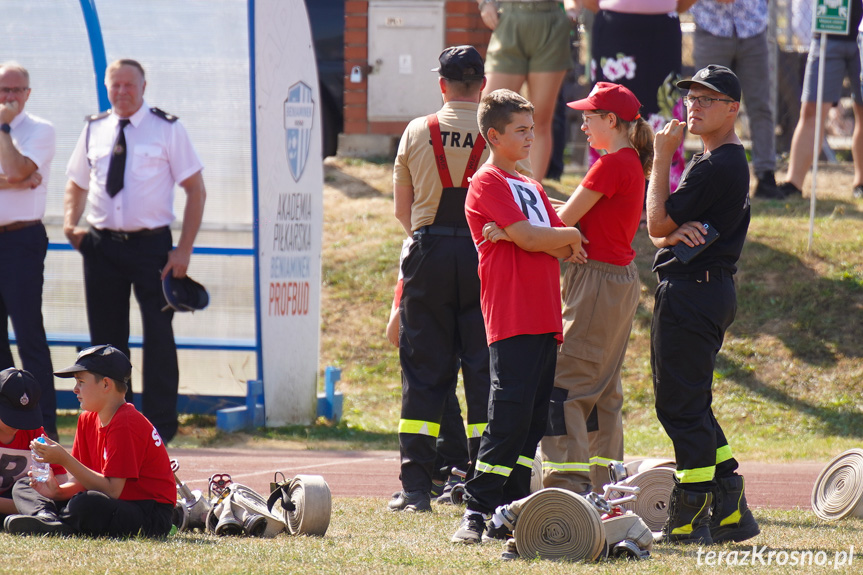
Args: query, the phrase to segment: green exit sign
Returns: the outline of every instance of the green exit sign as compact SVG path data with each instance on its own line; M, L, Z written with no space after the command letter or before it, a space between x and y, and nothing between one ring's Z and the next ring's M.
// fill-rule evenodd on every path
M813 32L817 33L840 34L844 35L849 33L850 5L850 0L815 0L815 16L813 20Z

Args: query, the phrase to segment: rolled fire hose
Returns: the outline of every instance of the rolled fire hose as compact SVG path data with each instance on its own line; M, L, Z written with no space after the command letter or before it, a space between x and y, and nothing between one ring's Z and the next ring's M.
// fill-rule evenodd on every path
M650 458L648 459L644 459L634 460L625 464L626 476L630 477L648 470L663 467L676 469L676 462L672 459Z
M289 496L295 507L294 511L284 510L284 516L289 532L293 535L312 535L323 536L326 532L330 522L332 507L332 499L330 490L323 477L316 475L298 475L291 480L289 490Z
M849 517L863 518L863 449L850 449L835 458L822 470L815 483L811 497L811 504L814 512L821 519L827 521L834 521Z
M631 510L643 520L652 532L661 530L668 517L668 508L672 491L674 487L674 470L667 467L657 467L648 469L622 480L619 484L641 488L637 500L620 504L624 510ZM608 496L612 499L623 496L623 494L612 490Z
M525 559L539 558L549 560L588 561L596 560L604 550L606 542L605 532L598 512L588 501L572 492L557 488L546 488L510 504L510 510L519 516L513 533L518 554Z

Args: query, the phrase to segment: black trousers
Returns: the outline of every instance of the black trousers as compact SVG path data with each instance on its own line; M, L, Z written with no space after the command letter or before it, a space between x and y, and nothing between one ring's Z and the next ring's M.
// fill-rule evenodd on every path
M433 469L432 480L444 481L448 479L452 467L456 467L462 471L468 472L471 461L465 429L464 421L454 386L446 399L440 429L440 433L436 441L437 455Z
M708 281L679 277L661 278L655 293L655 303L651 331L651 361L657 416L674 445L678 480L696 490L708 489L715 476L728 477L738 466L724 434L712 411L712 381L716 356L722 345L726 331L733 321L736 313L736 292L732 275L727 272L717 273L711 272Z
M401 481L405 491L426 491L430 489L437 454L436 443L447 399L456 385L459 365L462 371L467 405L468 443L472 462L479 447L479 436L487 421L487 406L489 390L489 356L479 297L480 291L477 269L477 253L469 237L422 234L416 236L402 265L404 283L400 307L400 360L402 371L402 405L399 432L401 459Z
M173 310L161 311L165 304L160 275L172 246L171 231L167 228L158 233L123 239L108 232L92 229L82 242L80 249L83 257L87 310L92 345L110 344L129 355L130 316L130 295L133 290L140 309L143 329L143 378L141 411L153 424L166 444L175 436L178 427L177 406L179 375L177 355L172 324ZM132 401L131 389L126 400Z
M6 325L9 317L16 336L18 350L22 363L22 368L30 372L38 382L41 390L40 407L43 417L43 426L47 432L56 432L56 398L52 363L43 321L42 302L44 263L47 251L48 239L44 226L40 224L0 234L0 325L0 370L14 366Z
M130 501L114 499L98 491L85 491L77 494L67 501L55 501L43 496L30 486L30 481L27 476L17 481L13 489L13 499L20 514L27 515L36 515L43 511L53 512L66 524L72 527L76 532L84 535L118 537L141 535L153 537L166 536L171 530L173 505L147 500Z
M496 507L527 496L530 492L531 471L538 444L546 431L549 411L549 403L554 381L557 351L557 341L553 334L515 336L492 343L490 347L491 389L488 405L489 422L482 436L474 476L466 485L468 510L491 514Z

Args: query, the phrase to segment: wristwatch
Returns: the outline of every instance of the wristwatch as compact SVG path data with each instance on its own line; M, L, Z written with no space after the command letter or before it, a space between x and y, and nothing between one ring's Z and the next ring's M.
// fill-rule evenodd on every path
M4 132L4 133L8 134L11 132L11 128L10 124L6 123L2 123L4 124L0 124L0 131Z

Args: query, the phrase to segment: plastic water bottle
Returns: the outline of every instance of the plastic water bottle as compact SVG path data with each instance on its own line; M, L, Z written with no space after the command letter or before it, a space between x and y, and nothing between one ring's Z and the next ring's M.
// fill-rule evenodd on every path
M51 474L50 464L46 462L39 463L35 458L36 452L31 450L31 464L30 468L33 473L33 479L38 482L47 482ZM38 437L36 441L43 444L48 444L43 437Z

